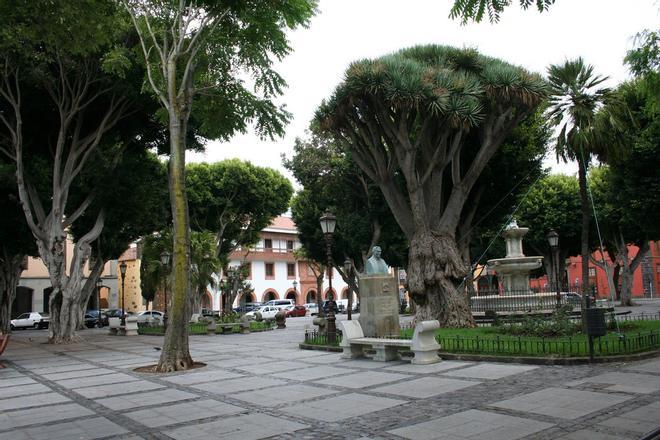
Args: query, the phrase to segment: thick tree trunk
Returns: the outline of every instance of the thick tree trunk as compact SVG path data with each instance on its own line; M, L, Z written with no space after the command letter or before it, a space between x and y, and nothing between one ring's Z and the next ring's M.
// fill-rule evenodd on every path
M161 354L157 368L158 372L168 372L189 369L194 365L189 351L188 332L189 310L191 289L189 275L189 240L188 206L185 188L185 121L178 117L178 112L171 108L169 125L170 141L169 187L173 222L173 280L171 306L168 310L168 324ZM172 66L171 74L176 71Z
M587 190L586 171L587 173L586 165L582 161L578 160L579 170L578 168L579 186L582 220L581 241L581 255L582 261L581 265L582 285L582 294L583 308L586 308L586 295L590 293L589 278L589 263L590 259L589 236L589 231L591 215Z
M408 287L411 295L416 304L415 322L432 319L438 319L443 327L474 327L475 323L471 313L464 283L469 270L462 259L453 236L431 232L422 232L414 235L410 243L408 272Z
M0 260L0 333L8 333L10 329L11 311L12 305L16 295L16 290L21 274L24 269L23 263L25 255L7 255L5 251L5 255Z

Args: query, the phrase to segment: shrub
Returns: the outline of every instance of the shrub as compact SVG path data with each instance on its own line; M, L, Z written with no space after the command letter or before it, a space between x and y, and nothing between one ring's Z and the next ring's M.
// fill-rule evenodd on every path
M573 308L569 305L565 305L556 310L551 317L547 318L534 314L527 315L521 320L503 322L497 327L499 333L512 335L531 336L545 337L560 336L568 336L580 333L582 324L573 322L570 317L570 313Z

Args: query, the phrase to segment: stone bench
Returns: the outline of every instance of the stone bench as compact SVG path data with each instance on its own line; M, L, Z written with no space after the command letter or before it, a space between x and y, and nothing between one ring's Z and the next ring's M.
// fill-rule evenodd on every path
M435 334L439 326L439 321L424 321L416 325L412 340L402 339L364 337L363 331L358 321L339 321L342 331L343 337L340 345L343 350L342 358L349 359L364 357L364 348L371 347L377 352L373 359L377 361L387 361L399 359L398 350L403 349L408 349L413 352L414 356L411 363L416 364L429 364L441 361L438 355L440 346L435 339Z
M121 324L121 319L114 317L109 319L109 326L110 334L115 335L135 336L138 335L138 324L137 317L130 316L130 317L125 318L125 324L123 327Z
M234 327L239 326L240 328L240 333L245 334L250 333L250 325L248 320L241 320L240 322L224 323L217 323L216 326L222 329L222 333L231 333Z

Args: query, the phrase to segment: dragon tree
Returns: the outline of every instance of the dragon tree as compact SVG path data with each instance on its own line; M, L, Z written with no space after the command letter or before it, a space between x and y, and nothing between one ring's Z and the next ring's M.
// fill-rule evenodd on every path
M457 246L457 232L472 189L487 163L511 131L538 107L547 95L547 84L540 76L498 59L481 55L475 49L428 45L409 48L377 59L357 61L350 65L343 81L328 100L322 103L316 114L317 121L355 160L358 165L378 186L409 243L408 267L408 288L417 306L416 320L439 319L443 326L474 327L464 284L470 268L462 259Z

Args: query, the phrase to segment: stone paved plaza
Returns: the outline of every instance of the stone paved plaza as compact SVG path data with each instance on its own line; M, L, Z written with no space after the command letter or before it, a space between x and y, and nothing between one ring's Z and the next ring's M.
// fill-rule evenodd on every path
M163 337L125 337L108 335L104 328L80 332L86 342L69 346L45 345L46 331L29 330L16 332L1 359L7 368L0 370L0 440L141 439L259 439L263 438L422 439L634 439L660 426L660 359L589 366L537 366L497 363L449 361L419 367L405 362L382 363L366 360L342 361L336 353L298 350L298 343L303 339L304 327L311 324L311 317L289 319L287 329L244 335L193 336L189 339L193 358L208 365L202 369L166 375L138 374L133 368L156 363Z

